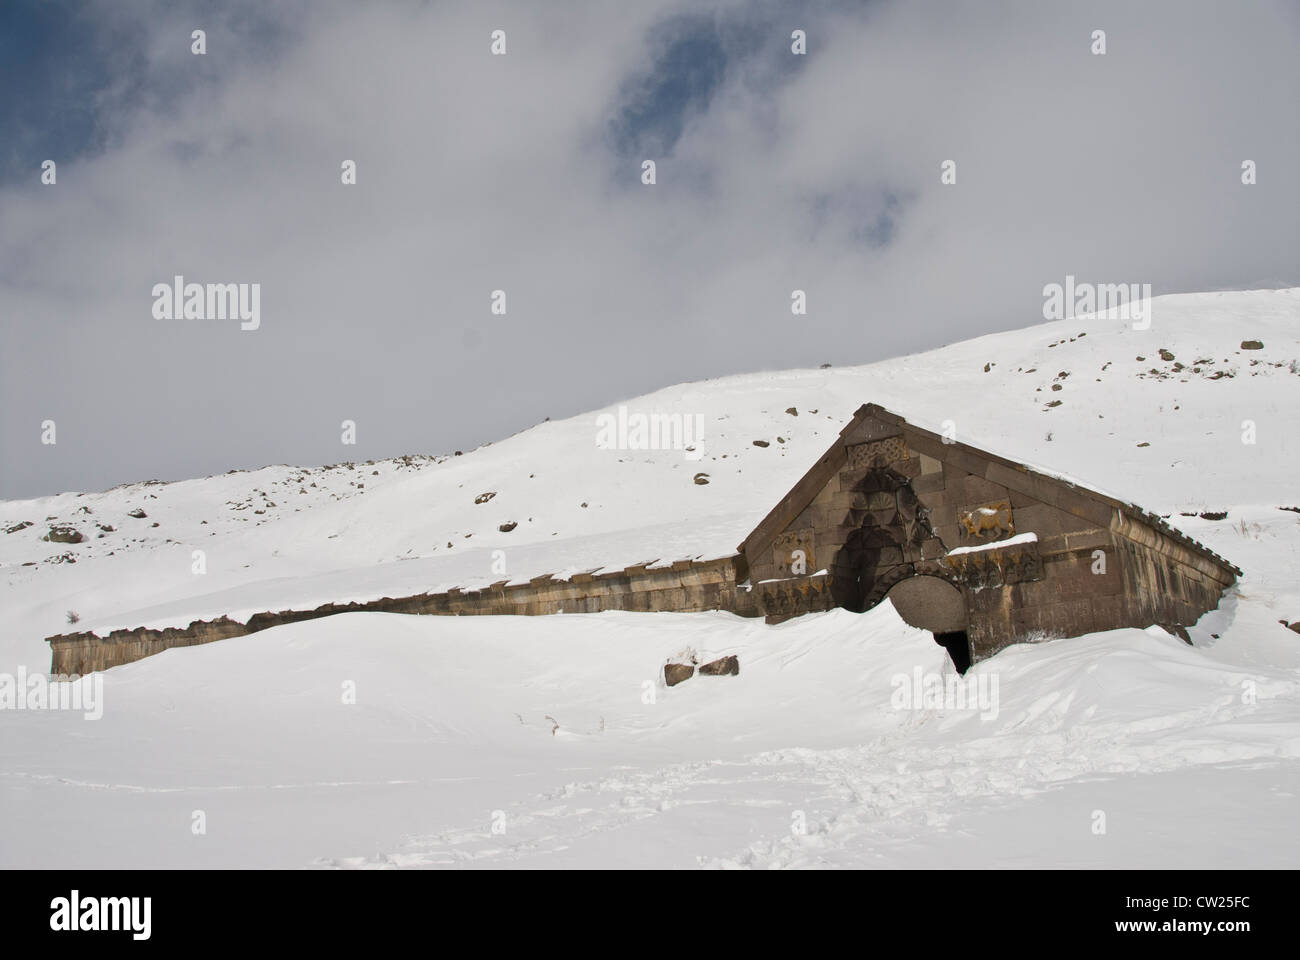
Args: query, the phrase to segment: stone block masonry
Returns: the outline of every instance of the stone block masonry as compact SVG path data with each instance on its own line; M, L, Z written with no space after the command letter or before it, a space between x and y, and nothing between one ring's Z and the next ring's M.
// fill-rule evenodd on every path
M261 612L244 623L223 617L208 621L196 621L183 628L116 630L102 637L90 631L48 637L52 653L52 674L85 674L129 663L166 650L251 634L274 626L350 612L385 612L425 615L538 615L561 613L589 613L613 610L644 612L728 610L743 616L759 616L758 597L745 589L737 590L737 568L743 569L743 558L737 556L704 561L679 561L664 567L637 566L601 574L579 574L568 580L557 580L547 574L519 584L498 583L480 590L453 589L446 592L341 604L330 603L310 610Z

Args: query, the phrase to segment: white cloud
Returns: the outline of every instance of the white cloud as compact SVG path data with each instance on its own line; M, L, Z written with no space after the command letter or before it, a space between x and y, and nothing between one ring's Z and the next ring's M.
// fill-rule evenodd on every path
M1300 282L1295 101L1300 85L1296 14L1282 3L1090 5L1086 12L1055 4L884 4L803 16L810 52L800 71L734 61L704 113L691 117L652 189L638 184L639 167L612 151L607 128L627 79L651 70L651 27L699 4L308 5L278 9L284 21L249 34L236 16L211 26L206 59L188 54L193 15L167 7L136 24L148 32L148 65L104 96L118 113L109 151L60 166L58 187L15 186L0 193L0 297L6 341L1 436L7 495L280 461L337 461L338 420L358 421L357 458L476 445L550 415L566 415L666 383L754 368L862 361L1037 320L1042 286L1070 272L1092 280L1150 282L1160 291ZM261 282L263 329L246 335L233 324L153 321L149 289L177 272L198 281ZM59 451L35 450L44 417L61 418ZM1260 184L1242 188L1235 172L1246 157L1259 162ZM810 317L789 316L790 290L808 290ZM725 30L742 26L743 6L718 4ZM509 55L489 56L489 32L507 29ZM489 293L507 290L509 316L489 316ZM1088 34L1106 28L1109 54L1093 58ZM339 184L341 160L358 161L358 186ZM939 185L942 160L958 161L958 185ZM784 23L780 8L764 8L762 23ZM790 55L786 43L751 56Z

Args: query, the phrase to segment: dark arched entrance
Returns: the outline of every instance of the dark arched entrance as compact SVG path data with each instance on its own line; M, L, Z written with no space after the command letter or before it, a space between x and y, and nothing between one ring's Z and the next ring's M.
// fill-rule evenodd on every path
M921 542L934 536L924 509L920 504L906 476L886 467L869 469L853 488L855 504L840 525L852 528L842 547L836 552L830 567L832 596L838 606L860 613L876 605L896 582L915 573L914 562L919 559Z
M926 514L905 475L886 467L870 469L854 487L855 505L842 524L853 528L843 546L836 552L830 568L832 597L837 605L858 613L872 608L888 595L906 623L930 631L948 651L957 669L964 673L972 661L967 634L967 613L964 595L939 562L922 559L921 543L935 538Z
M835 556L831 571L831 592L837 605L855 612L861 612L875 605L882 569L892 566L881 559L893 551L898 551L898 543L890 531L872 526L853 531L848 540Z

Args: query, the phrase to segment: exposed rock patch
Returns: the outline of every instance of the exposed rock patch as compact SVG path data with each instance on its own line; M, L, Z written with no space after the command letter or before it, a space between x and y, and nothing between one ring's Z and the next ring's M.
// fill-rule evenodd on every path
M694 675L695 670L694 666L687 664L669 663L664 665L664 677L666 685L670 687L690 678Z
M738 675L739 671L738 657L733 655L724 657L698 667L700 675L718 676L733 675Z

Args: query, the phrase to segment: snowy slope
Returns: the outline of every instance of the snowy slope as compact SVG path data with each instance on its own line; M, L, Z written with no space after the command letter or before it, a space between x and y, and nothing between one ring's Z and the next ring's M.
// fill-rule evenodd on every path
M354 613L150 658L105 674L105 717L92 723L70 714L19 712L8 717L1 775L7 827L0 856L4 866L813 866L1174 865L1295 867L1300 857L1293 816L1300 782L1300 692L1293 650L1269 667L1248 666L1157 632L1125 630L1049 645L1015 647L972 671L999 679L997 716L965 711L891 709L894 676L946 671L944 651L885 606L859 616L836 610L772 628L722 614L609 614L540 618L424 618ZM741 656L740 676L693 679L669 690L653 683L657 666L684 648ZM1090 832L1096 809L1108 813L1107 835ZM1257 703L1241 703L1244 681L1256 685ZM355 683L356 704L343 704L342 684ZM204 815L206 834L192 834L194 811Z
M493 550L504 549L510 578L728 553L812 464L862 402L877 402L931 429L953 420L959 439L1067 475L1158 512L1244 569L1241 585L1193 630L1194 648L1157 632L1123 631L1007 651L973 671L1000 681L997 718L964 711L891 709L891 677L948 670L943 650L884 606L859 617L838 611L772 627L724 615L603 615L524 619L343 615L161 655L106 673L103 720L55 712L0 711L0 865L581 865L668 866L1298 865L1300 845L1293 814L1300 774L1300 637L1277 622L1300 620L1300 512L1296 483L1300 334L1300 289L1158 297L1148 332L1117 319L1085 318L1034 326L864 367L755 374L672 387L625 403L630 410L703 416L702 459L671 451L598 450L596 415L545 424L459 457L422 457L321 468L276 467L197 480L0 503L0 672L48 667L47 634L65 631L68 609L89 629L186 623L191 619L492 583ZM669 690L654 681L665 658L689 646L704 654L740 653L741 676L697 679ZM87 540L70 546L40 540L52 525L74 525ZM1108 811L1108 834L1091 832L1096 809ZM208 814L208 834L190 832L196 809ZM192 573L194 549L206 552L206 574ZM355 682L357 704L342 704L340 687ZM1243 421L1253 421L1257 442L1242 443Z
M754 374L672 387L625 403L629 410L703 416L705 442L698 462L677 451L598 450L596 417L618 407L536 427L459 457L421 457L314 469L278 467L177 483L134 484L108 491L0 503L0 531L28 521L32 526L0 536L0 578L7 593L0 665L44 659L42 637L65 630L68 609L81 614L80 629L183 625L189 620L489 584L497 579L492 550L504 549L507 575L514 579L648 561L729 555L764 514L815 461L862 402L876 402L933 429L951 420L960 439L1062 474L1162 513L1214 511L1239 502L1279 507L1300 500L1290 465L1299 463L1300 289L1157 297L1150 331L1135 332L1127 321L1090 318L1049 323L863 367ZM40 538L58 524L72 525L87 539L80 544L45 543ZM1256 423L1257 443L1241 443L1244 420ZM193 550L205 551L206 575L193 574ZM1264 350L1241 351L1244 339L1261 340ZM698 471L709 472L709 485L692 483ZM482 505L473 500L487 491L497 495Z

